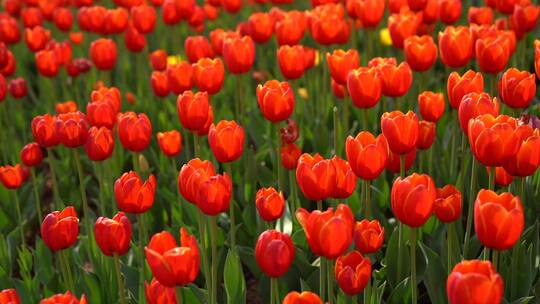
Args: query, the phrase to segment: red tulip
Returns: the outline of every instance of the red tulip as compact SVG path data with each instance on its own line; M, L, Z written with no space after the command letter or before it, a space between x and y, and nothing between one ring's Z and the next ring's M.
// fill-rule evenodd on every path
M157 135L158 143L161 150L166 156L171 157L177 156L180 152L182 148L182 138L181 133L175 130L164 132L158 132Z
M104 127L110 129L116 124L117 118L117 112L115 109L114 102L109 98L104 98L104 99L88 103L86 110L88 122L93 126L98 127Z
M8 165L0 166L0 182L8 189L16 189L22 186L23 183L28 179L29 173L27 168L18 164L14 166Z
M509 185L513 182L513 176L508 173L503 167L496 167L494 168L495 176L495 181L494 179L495 185L505 187ZM486 168L488 171L488 175L493 173L487 168Z
M352 25L350 21L344 18L344 10L342 4L326 4L313 9L309 17L308 23L311 34L314 40L321 45L344 44L348 41L351 31Z
M382 82L382 95L392 97L397 97L405 95L411 86L413 77L412 72L409 66L405 61L397 65L390 60L388 60L376 66L376 67L380 74Z
M96 221L94 227L94 233L96 242L103 253L107 256L111 256L115 255L122 256L128 252L132 234L132 229L131 224L127 216L123 212L119 212L111 219L104 217L99 217Z
M140 33L146 34L152 32L154 29L156 24L157 14L156 9L152 6L144 4L136 6L131 8L131 17L134 25Z
M23 24L25 28L32 28L37 26L41 26L43 23L43 15L39 9L40 8L34 7L26 7L21 10L21 19Z
M382 81L380 75L375 68L361 67L349 72L347 79L347 90L351 98L353 103L356 107L366 109L375 106L380 99L382 92Z
M45 48L46 44L48 43L51 38L51 32L48 30L40 26L35 26L37 27L29 28L25 29L25 42L27 46L30 51L35 52L39 51Z
M346 155L352 169L356 175L364 180L373 180L377 178L384 169L385 167L388 156L388 144L384 136L380 135L376 138L370 133L366 131L362 131L354 138L350 135L346 141Z
M72 100L68 100L68 101L61 103L56 103L55 108L55 109L58 115L59 114L73 113L78 111L78 108L77 103L76 103Z
M391 192L391 207L394 214L399 221L410 227L414 228L422 226L430 217L433 209L433 205L436 198L436 188L433 179L428 175L414 173L406 178L398 177L394 182Z
M166 72L168 79L168 86L171 91L176 95L181 94L188 90L192 89L194 76L193 76L194 70L190 64L184 61L178 63L173 65L168 65L166 68ZM203 87L201 90L205 88Z
M534 65L536 74L538 79L540 79L540 40L535 40L534 44L535 48L535 56Z
M462 0L440 0L439 5L439 15L442 22L447 25L455 24L459 20L461 16L462 8Z
M502 76L499 82L499 93L503 102L511 108L527 108L536 94L536 87L534 74L532 74L526 71L520 71L514 68L509 68Z
M359 251L353 251L345 255L341 256L336 260L335 269L335 275L338 284L345 294L353 296L362 292L366 286L371 277L371 262L369 258L363 256Z
M214 53L212 47L209 41L206 37L202 36L188 36L185 41L184 46L188 60L192 63L196 63L198 61L203 58L214 58Z
M299 43L304 35L305 30L307 26L307 21L305 15L303 11L292 10L283 14L283 18L275 22L274 30L275 32L277 41L280 46L284 45L288 45L293 46Z
M294 110L295 100L293 91L290 85L286 82L280 82L276 80L270 80L263 85L259 84L256 90L259 107L265 118L274 123L288 119Z
M248 19L247 24L249 34L254 41L258 43L264 43L271 39L273 33L274 23L272 19L268 13L252 13Z
M152 71L150 81L152 90L155 96L160 97L165 97L169 95L169 91L170 91L169 87L168 78L166 73L161 71Z
M489 25L493 24L494 19L494 15L493 10L489 7L488 6L476 7L471 6L468 10L468 22L480 25Z
M182 195L189 203L196 204L196 200L198 192L200 188L200 184L208 180L212 176L216 175L214 167L212 163L208 161L203 161L197 158L194 158L187 163L183 165L179 173L178 178L178 187L179 191Z
M319 296L313 292L305 291L301 293L295 292L297 291L291 291L293 292L289 292L283 300L282 304L323 304L323 303Z
M72 112L74 113L59 114L55 122L56 132L62 144L67 147L74 148L81 146L85 144L88 136L88 123L84 114L80 112Z
M495 37L491 37L481 38L476 41L475 50L478 64L481 70L487 73L495 74L502 71L507 64L511 55L508 39L504 36L499 36Z
M81 296L80 300L74 295L69 291L65 292L67 293L61 294L57 294L47 298L41 300L39 304L86 304L88 303L85 295Z
M200 261L199 249L195 237L191 235L183 228L180 229L180 237L181 245L179 246L171 233L164 231L153 235L147 247L145 247L146 259L150 267L152 273L159 283L166 287L184 286L194 281L199 273Z
M195 203L204 214L214 216L226 211L229 209L230 202L232 195L232 179L225 173L222 175L214 175L203 181L203 180L198 181L198 189L196 189Z
M262 188L257 191L255 201L257 210L260 217L265 221L270 222L275 221L280 218L283 214L285 207L285 199L282 192L279 192L270 186L269 188Z
M304 153L299 159L296 171L296 178L301 190L306 197L311 200L316 201L327 199L333 194L336 180L336 171L332 161L323 159L318 153L313 156L306 153Z
M242 155L244 143L244 129L234 121L221 120L217 125L211 124L208 136L208 141L211 149L217 161L223 163L235 161Z
M303 76L306 66L305 61L306 51L304 47L300 45L289 46L287 45L283 45L278 48L277 53L277 57L280 70L283 75L286 79L297 79Z
M57 133L55 125L56 121L56 117L49 114L34 117L31 124L33 137L36 142L43 147L48 148L55 146L60 143L60 138Z
M98 69L103 70L111 70L115 66L117 58L117 52L116 45L114 41L110 39L101 38L96 40L91 43L89 52L91 60Z
M76 242L79 231L78 224L79 224L79 220L73 206L69 206L61 211L54 211L48 214L44 219L41 225L41 236L44 242L50 250L55 251L66 249L72 246Z
M535 173L540 164L540 133L538 129L534 129L528 125L519 125L516 130L519 140L518 144L519 146L518 152L504 164L504 170L514 176L526 177Z
M384 15L385 9L385 0L359 0L354 2L354 11L358 18L362 23L363 26L370 30L374 29L378 26Z
M474 225L477 236L480 242L485 246L492 249L501 250L506 250L512 248L519 239L524 228L524 212L520 198L508 192L498 194L490 190L483 189L480 190L474 203Z
M167 67L167 53L165 50L161 49L157 49L150 54L150 62L153 70L158 71L164 71Z
M6 98L8 90L7 83L5 78L0 72L0 103Z
M425 91L418 95L418 100L420 112L424 120L436 123L442 116L445 110L445 106L444 95L441 93L436 93L429 91Z
M281 160L282 166L286 168L287 170L291 170L296 169L298 161L302 152L300 148L295 144L294 143L290 143L290 144L283 145L281 148Z
M333 260L345 253L353 240L354 225L355 223L353 214L351 210L347 205L339 204L335 211L331 208L324 211L315 210L310 213L306 209L301 208L296 211L296 218L302 226L306 235L307 241L313 253L322 257Z
M462 206L462 197L461 193L454 185L449 184L441 188L437 188L436 192L437 194L436 199L434 202L433 209L434 213L439 220L446 223L450 223L457 220L461 216Z
M254 62L255 58L255 46L253 41L250 36L245 36L241 38L229 38L223 42L223 57L228 70L234 74L242 74L248 72L251 68Z
M13 79L9 82L8 86L9 90L10 93L13 98L18 99L22 98L26 96L28 91L27 86L26 80L22 77L18 77L18 78Z
M446 286L449 302L451 304L501 303L504 292L504 285L502 277L495 270L490 261L472 260L470 261L463 261L455 265L448 278Z
M0 19L0 40L5 43L9 45L17 43L20 39L20 31L16 19L10 16L4 15Z
M95 161L102 161L108 158L112 155L114 148L115 144L113 134L111 130L104 127L94 127L89 128L88 137L86 143L84 147L87 155L90 160Z
M218 92L221 88L223 84L224 78L224 68L223 63L220 58L212 59L205 58L200 60L193 66L194 74L194 81L196 85L200 91L205 91L212 95Z
M357 177L353 172L348 162L336 156L334 156L330 161L334 167L335 171L335 185L331 197L337 199L345 199L351 196L354 191L356 187Z
M145 280L145 292L146 300L148 304L177 304L175 289L170 287L163 286L154 277L149 285Z
M137 30L133 25L134 24L129 24L125 32L124 37L125 44L128 50L132 52L137 53L142 52L146 45L146 37Z
M461 76L457 72L453 72L449 75L447 83L447 93L450 104L454 109L458 109L462 100L464 96L470 93L480 93L484 92L484 80L482 74L469 70Z
M60 30L64 32L69 32L71 29L73 25L73 17L74 19L72 12L69 8L65 7L58 7L54 9L53 14L53 21L56 27Z
M434 142L436 133L436 124L432 122L422 120L422 121L419 122L419 126L418 131L419 131L417 143L417 148L421 150L426 150L430 148Z
M121 144L127 149L134 152L140 152L147 148L150 142L152 134L152 127L149 119L144 113L140 114L137 114L133 112L127 112L120 115L118 119L118 133Z
M382 246L384 242L384 229L377 220L372 220L370 221L365 219L359 222L356 222L354 230L354 238L355 246L356 250L363 254L371 254L379 251Z
M5 289L1 291L0 292L0 303L5 304L20 304L21 302L16 290L14 289Z
M22 148L20 152L20 156L21 160L25 166L30 167L32 167L37 166L41 164L43 159L43 153L38 143L34 142L33 142L26 145Z
M116 180L114 186L114 194L117 205L120 210L128 213L139 214L144 213L150 209L154 203L155 193L157 183L154 175L150 175L147 181L143 181L137 173L133 171L129 171Z
M404 47L405 57L407 62L413 70L418 71L425 71L430 69L434 64L437 58L437 47L431 36L423 35L425 36L410 36L404 40Z
M255 255L257 264L265 274L272 278L279 278L287 272L293 261L295 256L295 248L291 239L287 234L274 230L265 230L258 238L255 249Z
M421 22L421 17L415 13L407 10L403 10L398 14L391 14L388 18L388 28L392 42L392 45L396 48L403 49L405 39L416 34L418 27Z
M439 49L441 61L447 66L453 68L457 68L465 66L471 59L473 55L473 40L469 28L462 26L455 27L453 26L447 26L444 31L439 33Z
M381 126L382 132L388 142L388 146L392 152L400 154L406 154L416 147L419 131L419 125L417 115L410 111L405 114L399 111L385 112L381 118Z
M505 115L494 116L490 114L483 114L469 121L468 130L469 143L472 151L476 159L484 165L490 167L503 165L513 157L518 151L520 147L518 133L516 129L517 123L515 119Z
M339 49L338 50L334 50L332 54L326 52L326 57L328 66L331 76L337 83L342 85L346 84L348 75L350 71L355 69L360 66L360 58L358 52L352 48L346 51Z

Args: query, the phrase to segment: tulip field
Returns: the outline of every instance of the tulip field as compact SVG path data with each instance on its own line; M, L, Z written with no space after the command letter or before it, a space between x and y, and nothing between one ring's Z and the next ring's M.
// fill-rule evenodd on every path
M540 2L532 0L0 0L0 300L0 304L199 304L324 304L434 303L439 304L540 304L540 90L535 89L540 82Z

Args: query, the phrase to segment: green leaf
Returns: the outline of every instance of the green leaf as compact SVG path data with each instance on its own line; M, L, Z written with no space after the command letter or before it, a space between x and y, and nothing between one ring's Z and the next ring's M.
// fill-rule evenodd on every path
M419 246L424 255L427 259L427 267L425 272L423 281L428 293L431 303L446 303L446 295L445 290L446 280L445 269L440 258L437 253L432 250L420 242L419 241Z
M98 303L96 304L102 303L102 296L99 281L96 275L92 273L85 273L83 276L84 281L86 288L86 294L89 300L90 298L92 302L93 303Z
M224 279L225 287L227 295L227 303L244 303L246 296L246 288L244 276L241 263L239 258L235 251L229 250L226 258L224 270Z
M411 291L410 282L409 278L406 278L398 284L392 291L388 299L387 303L391 304L395 304L410 303L411 301Z
M410 271L409 268L409 249L405 244L405 240L407 236L407 232L404 225L403 226L402 236L403 242L401 245L401 252L398 252L399 242L399 226L396 226L390 237L387 248L386 253L384 260L384 263L387 267L386 273L388 282L389 282L390 286L395 286L405 278ZM401 267L401 274L398 278L398 266Z

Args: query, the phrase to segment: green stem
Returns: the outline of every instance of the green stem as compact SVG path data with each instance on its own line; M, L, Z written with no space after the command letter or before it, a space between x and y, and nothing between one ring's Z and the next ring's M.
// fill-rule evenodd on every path
M412 303L415 304L417 303L417 290L416 269L416 228L414 228L410 227L410 235L411 257L411 273Z
M370 276L368 279L368 281L365 289L364 290L364 304L371 304L371 273ZM353 303L357 303L357 302L353 300Z
M327 277L326 277L328 288L327 286L328 292L328 302L330 303L334 303L334 297L333 278L333 274L334 272L333 261L328 259L327 258L326 263Z
M283 188L281 177L281 163L280 142L280 131L279 124L277 124L277 123L272 125L274 130L275 127L274 135L275 137L274 149L276 162L276 178L278 190L284 189Z
M57 251L57 259L60 265L61 276L64 283L65 287L69 289L70 288L70 284L66 269L65 262L63 256L62 251Z
M343 120L344 124L343 131L344 137L346 137L350 131L349 121L350 111L349 106L350 108L349 102L351 102L351 100L348 96L348 93L346 93L346 95L343 100Z
M367 180L364 181L365 193L365 202L366 206L365 213L365 217L366 219L370 219L371 215L371 185L370 187L371 181Z
M55 160L52 148L48 148L47 151L49 167L50 172L51 176L51 180L53 193L53 198L55 205L55 209L60 210L62 207L62 202L61 204L59 193L58 186L55 169Z
M13 192L15 200L16 210L19 228L20 235L21 239L21 244L25 244L24 230L24 226L22 217L21 212L20 203L16 190L13 191Z
M232 198L230 204L229 208L230 228L230 248L234 251L232 252L236 252L236 229L235 210L234 201ZM227 173L231 179L232 181L232 164L230 163L225 163L224 165Z
M119 257L117 253L114 253L114 261L116 274L119 293L120 303L123 304L127 304L125 295L124 284L120 267L120 262Z
M195 133L193 133L193 142L194 148L193 146L194 152L194 157L198 157L200 153L199 148L199 139L197 134Z
M369 108L364 108L366 109L362 109L363 117L363 127L365 131L368 131L369 129Z
M89 239L89 241L93 240L93 232L90 220L90 214L89 210L84 181L84 175L81 163L80 156L78 149L74 148L73 151L77 171L79 180L79 189L83 205L83 209L84 213L83 217Z
M428 174L432 175L432 176L434 175L433 168L433 152L434 148L432 145L429 149L428 156Z
M208 259L207 248L208 248L206 232L206 223L204 223L204 218L201 210L197 207L197 217L199 229L200 236L201 250L201 254L202 266L205 279L205 282L207 290L211 290L211 275L210 271L208 267Z
M461 148L460 152L462 163L461 170L461 174L459 177L459 181L460 185L462 188L462 193L465 194L465 184L464 186L465 178L465 173L467 168L466 157L467 140L467 136L464 135L466 134L462 134L461 139Z
M453 258L452 260L453 254L453 242L454 234L453 227L453 223L449 223L447 226L447 272L450 273L452 269L453 265Z
M319 211L323 211L323 202L324 201L320 200L318 201L317 202L317 208Z
M451 141L450 146L451 144L450 150L451 148L450 169L450 176L453 178L455 170L455 162L456 156L455 158L456 152L455 154L456 146L456 138L457 128L455 123L452 123L451 132ZM454 111L452 111L451 114L452 122L454 119Z
M140 271L139 282L139 286L143 286L146 277L145 252L144 248L145 246L145 236L146 226L143 213L137 215L139 227L138 228L138 233L140 256ZM139 297L141 300L141 293L139 293Z
M403 225L400 221L398 224L398 257L401 257L402 253L403 239ZM398 282L401 281L402 277L402 263L399 263L398 261L397 270L397 278Z
M101 215L105 215L106 214L105 207L105 203L104 194L106 190L106 189L104 185L104 168L101 168L99 163L95 163L94 167L98 177L99 191L99 207Z
M469 244L471 236L472 223L475 191L477 164L476 160L473 157L471 167L471 179L469 195L469 200L467 218L467 223L464 241L464 259L467 259L468 254Z
M400 154L400 175L403 179L405 177L406 171L406 154L402 154L401 156Z
M176 297L176 304L181 304L182 302L182 288L181 286L177 286L175 289Z
M74 282L70 264L68 260L67 253L67 249L63 250L62 250L59 252L62 260L65 267L66 275L67 281L68 279L69 284L68 286L70 291L74 291L75 287L74 286Z
M138 159L138 154L137 152L133 152L132 155L132 159L133 171L134 171L140 174L139 170L140 171Z
M217 241L217 227L216 216L211 216L210 219L211 241L212 262L211 260L212 267L212 272L211 297L211 304L217 304L217 297L218 265Z
M326 276L326 262L325 258L321 256L322 257L319 257L320 262L319 277L319 282L320 296L323 301L326 297L326 284L325 280Z
M498 265L499 255L499 251L497 250L493 250L492 255L492 263L495 270L496 271L498 271Z
M340 131L340 127L338 115L338 111L337 107L334 106L333 109L333 118L334 144L334 154L337 155L340 153L339 147Z
M43 219L43 215L42 214L40 197L38 188L37 181L34 168L31 168L30 173L31 171L31 175L33 188L35 203L38 219L38 225L40 224Z
M270 279L271 283L271 304L279 303L280 299L279 295L278 282L276 278L272 278Z
M495 168L493 167L488 167L488 170L489 184L488 183L489 190L494 190L495 178Z

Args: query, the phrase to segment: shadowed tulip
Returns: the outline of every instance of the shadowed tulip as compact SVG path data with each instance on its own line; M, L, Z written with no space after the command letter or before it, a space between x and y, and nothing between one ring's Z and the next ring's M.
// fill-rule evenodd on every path
M41 225L41 236L44 242L51 251L56 251L68 248L72 246L76 242L79 231L78 224L79 224L79 220L73 206L69 206L61 211L54 211L48 214L44 219Z
M293 243L288 234L282 233L276 230L265 230L259 237L256 243L255 254L256 261L259 267L265 274L272 278L278 278L282 276L287 272L293 261L295 256L295 248Z
M371 254L376 252L380 250L384 242L384 228L380 224L378 220L372 220L370 221L365 219L359 222L356 222L354 230L354 237L355 247L360 253L365 254Z
M342 289L345 294L352 296L360 293L363 291L371 277L371 262L369 258L363 256L359 251L353 251L345 255L341 256L336 260L335 269L335 277L339 287Z
M437 194L435 202L434 200L433 210L436 217L441 221L446 223L450 223L454 221L458 220L461 215L462 207L462 197L461 192L454 186L449 184L441 188L437 188L436 192Z
M129 249L132 233L132 229L131 224L127 216L122 212L118 212L112 219L104 217L99 217L96 221L94 227L94 233L96 242L103 253L107 256L119 255L120 256L126 254Z

